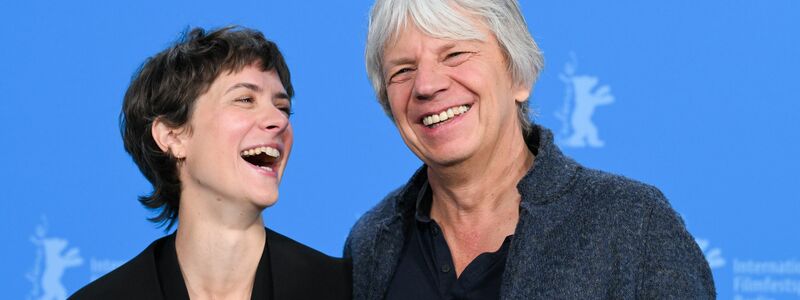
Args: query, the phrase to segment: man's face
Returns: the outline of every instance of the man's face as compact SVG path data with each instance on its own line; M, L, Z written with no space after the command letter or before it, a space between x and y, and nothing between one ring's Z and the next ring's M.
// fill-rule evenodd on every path
M223 72L211 85L206 93L198 97L190 121L190 133L184 135L182 144L186 152L185 161L181 166L181 180L184 190L192 189L192 194L210 195L222 201L230 201L262 209L273 204L278 197L278 186L290 152L293 140L292 128L288 119L291 102L275 71L263 71L255 64L233 73Z
M508 71L506 60L494 36L483 25L479 27L486 37L484 41L470 40L459 41L434 38L427 35L414 26L410 25L400 32L396 40L388 42L385 48L383 60L386 89L392 114L401 135L408 147L429 166L449 166L470 160L489 162L496 149L508 146L510 139L518 127L516 102L526 100L530 92L529 88L514 84Z

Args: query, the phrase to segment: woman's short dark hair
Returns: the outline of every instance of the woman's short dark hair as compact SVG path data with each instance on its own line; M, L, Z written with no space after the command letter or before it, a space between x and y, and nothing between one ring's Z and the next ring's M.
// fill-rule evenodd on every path
M170 229L177 219L181 187L177 166L179 162L172 154L161 150L153 138L151 130L153 122L157 119L172 127L184 126L190 119L196 99L207 91L215 79L223 72L237 72L249 65L258 63L263 71L275 70L289 97L293 97L293 89L288 68L283 57L276 44L266 39L261 32L243 27L230 26L206 32L203 28L195 28L183 33L181 38L171 46L146 60L135 74L125 95L120 120L120 127L126 151L130 154L142 173L154 187L149 195L139 197L139 201L148 208L160 212L149 220L166 226L166 231Z

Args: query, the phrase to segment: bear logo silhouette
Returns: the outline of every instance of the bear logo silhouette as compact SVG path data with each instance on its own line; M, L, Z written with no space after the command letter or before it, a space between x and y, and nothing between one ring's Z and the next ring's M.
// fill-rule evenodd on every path
M41 225L37 226L35 235L30 237L31 242L37 246L37 255L35 264L33 270L27 274L27 278L33 285L33 289L28 299L51 300L62 300L67 298L68 294L66 289L61 281L63 275L66 269L79 266L83 263L83 258L80 256L78 247L72 247L67 250L68 241L62 238L47 236L47 222L43 216Z
M608 85L598 86L599 79L593 76L581 75L576 75L577 60L572 53L572 62L568 62L563 73L558 76L565 85L565 95L564 102L560 110L555 113L557 119L561 120L562 128L560 135L559 144L569 147L590 147L599 148L604 146L605 142L600 139L597 126L591 119L597 107L614 103L615 99Z

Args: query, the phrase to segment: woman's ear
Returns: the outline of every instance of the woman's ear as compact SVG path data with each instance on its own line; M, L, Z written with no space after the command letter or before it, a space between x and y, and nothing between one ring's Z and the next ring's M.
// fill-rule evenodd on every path
M166 123L164 121L160 116L152 124L151 131L154 140L162 151L166 153L169 153L180 161L186 157L186 141L185 136L186 132L185 128L179 127L172 127Z

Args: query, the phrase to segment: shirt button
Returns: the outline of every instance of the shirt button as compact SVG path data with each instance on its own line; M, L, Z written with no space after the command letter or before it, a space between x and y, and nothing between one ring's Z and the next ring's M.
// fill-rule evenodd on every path
M449 265L448 264L444 264L443 266L442 264L441 271L444 273L448 273L451 269Z
M438 230L437 227L433 226L435 227L432 227L431 231L434 236L438 234Z

